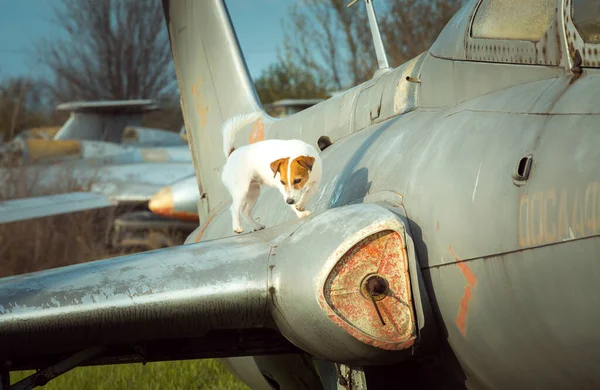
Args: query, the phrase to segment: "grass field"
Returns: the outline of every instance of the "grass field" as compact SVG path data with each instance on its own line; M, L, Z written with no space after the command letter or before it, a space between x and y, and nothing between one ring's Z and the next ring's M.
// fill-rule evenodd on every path
M128 364L93 367L82 367L74 369L51 381L43 388L48 390L71 389L100 390L116 390L125 389L130 390L145 389L168 390L191 389L214 390L239 390L248 388L227 371L215 359L203 359L203 360L151 363L145 365L139 364ZM13 384L31 374L34 371L11 372L11 380Z

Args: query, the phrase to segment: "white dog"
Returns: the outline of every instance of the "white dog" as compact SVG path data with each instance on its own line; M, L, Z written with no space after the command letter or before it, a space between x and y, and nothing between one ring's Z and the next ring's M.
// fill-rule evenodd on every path
M299 218L312 214L304 208L310 198L315 194L319 187L322 173L322 164L319 154L314 147L300 140L288 140L268 139L234 149L233 145L237 132L245 125L257 119L262 117L262 113L252 113L234 117L225 122L223 129L223 143L224 153L227 160L223 168L221 177L222 181L232 196L231 214L233 231L238 234L244 231L240 222L240 213L255 231L265 228L254 220L252 212L260 193L260 186L264 184L279 189L284 198Z

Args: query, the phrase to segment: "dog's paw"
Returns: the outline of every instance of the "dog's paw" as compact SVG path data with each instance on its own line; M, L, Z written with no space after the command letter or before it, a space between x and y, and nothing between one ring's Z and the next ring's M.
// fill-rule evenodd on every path
M244 229L242 228L238 228L233 230L235 232L233 233L240 234L244 232Z
M309 211L307 210L303 210L305 211L299 211L297 214L299 218L302 218L310 216L312 213Z
M255 226L254 231L259 231L265 229L265 226L260 224L259 224Z

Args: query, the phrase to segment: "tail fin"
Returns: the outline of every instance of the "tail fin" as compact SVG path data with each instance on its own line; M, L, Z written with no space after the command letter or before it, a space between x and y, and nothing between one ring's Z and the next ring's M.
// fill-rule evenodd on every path
M235 149L233 145L237 134L240 129L244 126L254 121L262 116L260 112L254 113L239 115L233 117L226 121L224 125L222 133L223 135L223 149L225 157L228 158L229 156Z
M221 130L224 121L235 116L249 113L264 112L256 93L238 43L224 0L162 0L171 46L180 94L182 110L199 186L201 197L199 205L199 213L202 220L206 219L210 210L219 207L219 203L229 196L219 177L221 168L225 161L219 149L223 142Z

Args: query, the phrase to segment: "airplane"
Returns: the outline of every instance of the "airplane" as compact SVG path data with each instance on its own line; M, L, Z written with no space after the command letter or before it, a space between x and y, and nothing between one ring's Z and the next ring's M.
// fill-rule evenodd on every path
M107 238L107 242L115 252L135 248L150 249L183 243L185 237L199 224L172 220L153 213L148 207L149 200L164 186L174 184L183 178L195 175L184 126L179 133L141 126L143 114L160 109L152 100L111 100L104 101L67 102L58 105L57 110L70 112L69 118L62 126L51 128L37 128L25 130L0 148L0 158L4 163L0 170L0 194L3 199L25 198L40 199L54 193L78 191L89 193L78 197L88 197L93 205L99 193L112 202L117 214ZM145 227L144 236L130 234L132 226L137 227L141 225ZM11 201L12 211L16 215L24 209ZM37 209L41 214L24 213L34 218L44 216L48 211ZM187 189L192 196L200 197L196 187ZM73 211L80 210L81 206L74 204Z
M30 131L11 140L0 148L3 175L13 169L23 168L20 175L27 179L28 196L41 196L53 190L63 182L81 182L82 187L95 183L96 190L106 194L118 201L136 201L140 199L148 200L159 188L193 172L189 148L186 141L179 134L165 130L140 127L143 114L160 109L150 100L115 101L69 102L58 105L57 110L70 112L70 117L49 139L40 135L44 131ZM11 185L2 182L2 195L4 199L21 197ZM137 197L131 194L133 186L141 193ZM151 166L152 178L146 173ZM69 180L60 176L65 174Z
M253 122L237 138L236 147L269 138L299 138L320 147L324 169L322 187L308 207L313 215L297 220L274 189L264 189L253 213L267 229L236 235L231 230L228 195L218 179L222 164L220 125L234 115L261 110L224 1L162 0L201 199L197 208L202 224L189 235L184 245L0 279L0 354L3 389L36 387L76 366L216 357L252 389L371 389L392 388L547 389L596 388L600 383L600 351L597 337L600 232L600 134L597 130L599 80L598 2L591 0L466 0L428 50L394 69L388 65L371 1L365 0L379 66L370 80L289 117ZM35 368L40 371L9 387L10 371Z

